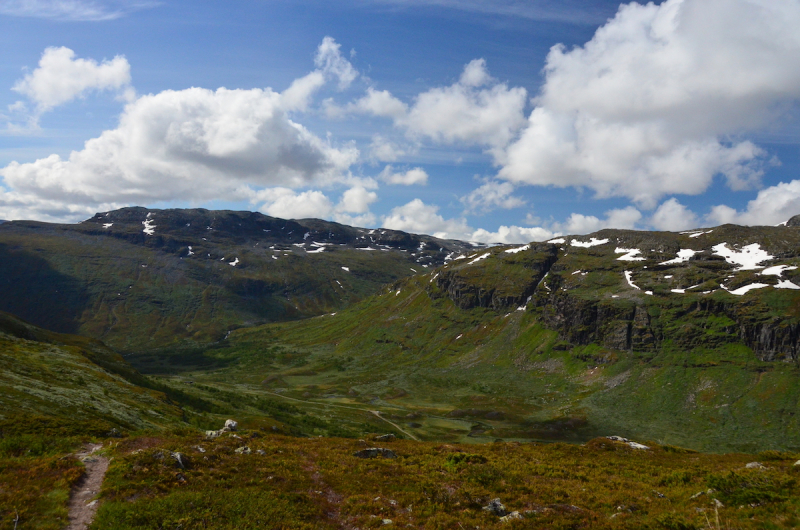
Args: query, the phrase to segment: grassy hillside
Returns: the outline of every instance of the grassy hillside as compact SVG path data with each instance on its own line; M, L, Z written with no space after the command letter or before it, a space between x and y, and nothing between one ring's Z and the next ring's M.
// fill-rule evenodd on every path
M143 208L129 208L100 214L78 225L59 225L35 222L16 221L0 224L0 308L48 329L94 337L122 351L140 351L187 343L206 344L221 340L230 329L268 322L298 319L340 309L376 292L383 285L445 262L470 245L387 230L365 230L317 220L287 221L249 212L193 210L150 210Z
M82 337L49 332L28 324L6 313L0 313L0 436L33 435L44 438L62 436L89 435L102 435L114 428L121 430L163 426L177 423L182 417L181 411L163 393L139 386L150 383L118 355L99 342Z
M598 438L584 445L502 443L471 445L390 441L378 445L392 451L397 458L360 459L354 455L377 442L325 438L295 439L253 429L209 441L197 435L124 439L110 451L113 458L94 529L201 528L378 528L383 526L439 529L460 528L515 528L697 529L704 528L771 529L792 528L800 524L800 505L796 487L800 466L793 466L796 455L784 453L720 456L688 452L674 447L651 445L649 449L634 449L624 443ZM514 519L502 520L500 515L481 509L497 498ZM182 453L184 469L170 455ZM764 468L745 467L757 460Z
M189 379L209 385L231 385L259 396L275 393L299 407L320 407L324 404L375 407L421 438L466 441L549 439L583 441L598 435L618 434L711 451L750 451L800 448L797 413L800 385L797 356L799 290L778 287L796 279L800 233L794 228L744 228L727 226L703 235L606 231L576 241L610 240L588 248L566 242L482 251L425 274L403 280L349 309L307 320L235 331L222 345L197 357L217 364L213 371L135 360L144 369L173 373L173 381ZM767 256L757 269L741 270L711 249L724 242L745 254L755 240ZM690 260L672 262L681 249L697 250ZM766 285L741 295L731 293L754 282ZM619 260L637 248L640 261ZM783 265L780 276L765 274L777 265Z

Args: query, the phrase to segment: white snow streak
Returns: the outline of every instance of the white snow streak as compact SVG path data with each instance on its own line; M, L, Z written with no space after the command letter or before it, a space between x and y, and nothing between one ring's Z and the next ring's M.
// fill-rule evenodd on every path
M516 253L528 250L530 248L530 244L527 244L516 248L508 249L503 252L507 253Z
M676 258L658 264L661 265L667 265L676 264L680 263L685 262L692 258L693 256L702 251L697 251L689 249L680 249Z
M747 270L752 270L762 268L757 264L775 258L765 251L761 249L759 244L756 243L743 247L741 251L737 251L734 249L728 248L727 243L722 243L712 247L714 253L725 258L728 263L741 265L736 271Z
M625 253L616 260L623 261L642 261L646 258L637 255L642 252L638 249L629 249L618 247L615 249L615 253Z
M573 239L570 244L573 246L582 247L586 248L604 244L608 243L610 239L604 239L600 240L595 238L591 238L589 242L583 242Z

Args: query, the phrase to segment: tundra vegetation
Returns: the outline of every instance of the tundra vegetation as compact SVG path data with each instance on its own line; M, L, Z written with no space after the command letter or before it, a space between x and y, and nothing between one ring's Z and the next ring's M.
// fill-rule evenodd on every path
M34 324L0 314L0 528L64 528L69 490L80 480L82 464L70 455L87 442L101 442L111 462L93 528L366 528L393 525L433 528L791 528L800 526L798 397L798 343L800 339L800 235L795 218L784 227L721 227L678 234L611 230L528 245L485 248L389 231L369 231L309 220L296 222L301 234L270 235L294 222L232 212L122 210L74 226L21 223L0 224L0 249L14 259L0 261L7 279L4 300ZM239 420L240 430L207 436L230 418ZM51 306L41 305L48 289L58 291Z

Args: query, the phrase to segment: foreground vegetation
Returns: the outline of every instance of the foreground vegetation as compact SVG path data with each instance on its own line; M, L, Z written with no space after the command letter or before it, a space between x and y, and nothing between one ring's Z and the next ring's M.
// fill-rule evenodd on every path
M402 440L381 441L328 438L293 438L260 429L234 432L212 440L196 432L154 433L107 441L105 453L113 458L100 498L101 505L92 529L295 528L375 528L388 525L417 528L684 529L795 529L800 522L799 465L794 465L798 454L778 453L711 455L648 443L649 449L636 449L625 443L598 437L583 445L516 443L468 445ZM20 518L19 528L59 528L67 487L80 465L73 460L48 457L4 458L0 462L3 487L1 528L12 528L15 508ZM357 458L354 453L377 444L392 451L397 458ZM498 497L511 517L506 519L483 508ZM24 505L22 490L37 497ZM32 514L52 514L33 522ZM10 481L10 472L25 478Z

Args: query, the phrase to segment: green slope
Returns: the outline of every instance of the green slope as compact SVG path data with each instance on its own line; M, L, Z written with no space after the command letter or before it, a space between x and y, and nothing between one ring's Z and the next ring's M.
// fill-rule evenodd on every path
M103 435L113 428L126 430L150 427L161 427L179 422L182 416L181 412L164 394L139 386L148 381L117 354L98 342L84 337L52 333L30 325L6 313L0 313L0 437L24 434L35 434L39 436L70 435Z
M268 322L298 319L340 309L376 292L383 285L434 266L470 246L462 242L446 241L394 231L360 229L318 220L287 221L249 212L129 208L100 214L77 225L64 225L19 221L0 224L0 308L48 329L94 337L122 351L140 351L187 343L205 344L219 340L231 329Z
M403 280L347 310L298 322L270 325L233 332L224 345L203 355L226 365L211 374L195 371L182 376L217 382L234 380L256 391L270 391L316 403L362 404L381 409L424 438L457 440L524 439L584 440L597 435L618 434L713 451L800 448L800 431L797 418L800 383L797 358L799 290L776 288L780 282L797 281L797 269L784 270L780 276L758 274L766 266L799 266L800 232L794 228L748 228L724 226L704 235L607 231L581 238L577 242L608 239L608 243L587 247L566 243L532 245L514 253L503 247L482 251L428 273ZM740 270L711 249L724 242L740 251L755 243L771 256L758 270ZM625 261L617 248L638 249L641 261ZM698 250L691 260L670 263L682 248ZM738 296L728 292L756 282L769 285ZM672 292L699 284L699 288Z

